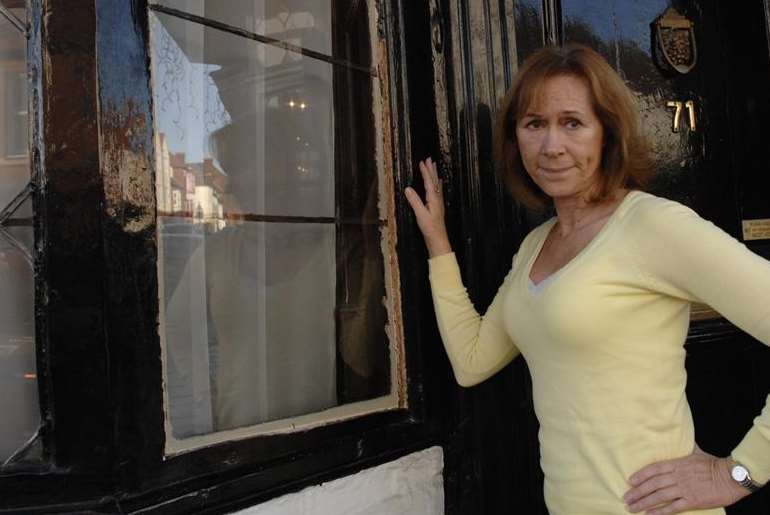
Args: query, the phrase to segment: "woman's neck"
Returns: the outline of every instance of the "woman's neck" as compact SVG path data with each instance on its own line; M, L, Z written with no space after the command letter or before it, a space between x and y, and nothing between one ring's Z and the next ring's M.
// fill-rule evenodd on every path
M628 190L617 190L607 199L600 202L590 201L591 195L586 194L560 198L554 198L554 205L557 216L557 229L560 237L567 237L571 234L595 223L600 220L605 219L613 213L626 194Z

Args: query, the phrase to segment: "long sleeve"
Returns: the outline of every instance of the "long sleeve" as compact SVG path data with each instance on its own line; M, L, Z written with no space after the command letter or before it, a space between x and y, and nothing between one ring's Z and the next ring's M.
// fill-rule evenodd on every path
M429 259L430 280L435 312L440 333L457 381L461 386L470 386L480 383L495 374L519 354L519 350L509 338L504 328L502 307L504 294L509 285L514 269L509 272L484 316L480 316L473 306L463 285L459 268L454 254L451 253Z
M641 271L655 289L676 297L708 304L737 326L766 345L770 345L770 262L753 253L740 243L711 223L702 219L690 209L674 202L651 198L655 204L640 210L639 216L634 217L634 227L629 229L639 236L634 238ZM768 403L743 440L732 452L733 458L747 466L756 482L766 483L770 477L770 395Z

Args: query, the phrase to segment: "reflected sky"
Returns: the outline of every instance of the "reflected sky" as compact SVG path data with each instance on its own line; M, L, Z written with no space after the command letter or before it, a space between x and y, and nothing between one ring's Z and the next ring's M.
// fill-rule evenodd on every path
M230 123L231 119L221 100L216 86L211 78L211 74L222 67L202 62L192 62L156 16L151 15L153 42L153 68L156 126L158 131L165 135L171 148L176 152L184 152L190 162L201 162L205 158L213 157L209 142L209 135ZM202 33L202 27L198 30Z
M644 2L632 2L625 0L562 0L562 13L567 24L577 21L589 25L596 36L607 42L611 40L621 39L633 41L638 47L649 55L651 51L650 25L656 18L662 14L669 5L669 0L652 0Z

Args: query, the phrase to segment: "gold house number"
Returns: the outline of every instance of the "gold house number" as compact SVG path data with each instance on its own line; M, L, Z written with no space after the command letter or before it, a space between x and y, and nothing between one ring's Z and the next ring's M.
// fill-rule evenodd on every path
M687 111L690 130L694 132L697 130L695 107L694 101L689 100L685 102L677 101L668 101L666 105L669 108L673 108L675 109L673 117L673 124L672 128L673 132L679 132L681 113L682 115L683 106Z

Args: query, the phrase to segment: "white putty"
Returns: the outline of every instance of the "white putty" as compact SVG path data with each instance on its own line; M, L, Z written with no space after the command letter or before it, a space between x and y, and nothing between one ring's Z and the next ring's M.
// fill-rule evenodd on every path
M395 461L362 471L356 474L302 490L238 512L237 515L438 515L444 515L443 470L443 453L441 447L434 447L405 456Z

